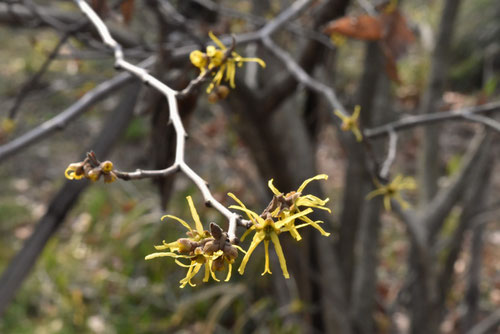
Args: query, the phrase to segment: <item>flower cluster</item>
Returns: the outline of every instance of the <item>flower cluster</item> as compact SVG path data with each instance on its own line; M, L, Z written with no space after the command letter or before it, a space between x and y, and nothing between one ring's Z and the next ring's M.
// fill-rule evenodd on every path
M84 160L76 163L72 163L66 168L65 173L65 178L72 180L78 180L84 178L89 179L93 181L97 181L102 175L105 183L110 183L115 181L117 177L113 169L113 163L109 161L100 162L95 156L94 152L89 152Z
M329 199L322 200L314 195L303 195L304 188L313 180L327 179L328 175L320 174L303 182L301 186L295 191L290 192L286 194L281 193L273 184L273 180L269 181L268 185L274 194L273 199L261 215L250 210L233 194L228 194L240 205L234 205L229 207L245 212L253 224L245 233L242 237L242 241L250 232L255 231L251 244L240 266L238 271L243 274L248 261L255 248L263 241L265 249L265 268L262 274L271 273L269 266L269 240L273 243L284 277L289 278L286 262L278 237L283 232L289 232L294 239L298 241L302 239L297 229L310 225L320 231L321 235L328 236L330 235L319 226L323 221L314 221L307 216L313 212L313 209L319 209L331 212L330 209L325 206ZM300 220L300 224L295 223Z
M284 277L289 278L285 257L279 239L279 235L284 232L289 232L296 241L301 239L298 229L310 225L320 231L323 236L330 235L320 227L321 221L314 221L307 216L317 209L331 211L325 206L329 199L322 200L314 195L303 195L304 189L312 180L327 179L327 175L321 174L307 180L295 191L285 194L279 192L273 184L273 180L269 180L269 186L275 195L263 213L259 215L249 209L233 194L227 194L239 204L229 207L245 212L252 224L241 238L242 242L249 233L255 232L252 242L246 252L240 247L230 243L227 234L215 223L210 223L210 232L204 229L193 203L192 198L188 196L187 199L195 227L194 229L185 221L175 216L167 215L161 219L169 218L176 220L188 229L187 238L181 238L173 242L163 244L154 247L161 252L152 253L146 256L146 260L162 257L172 257L179 266L188 268L187 274L180 282L181 289L187 285L195 286L192 280L205 265L203 282L207 282L211 276L215 281L219 281L215 272L224 270L227 263L228 269L225 281L229 280L231 276L232 266L238 254L238 250L245 254L238 270L240 274L244 273L248 260L258 245L263 242L265 249L265 268L262 274L271 273L269 262L269 243L273 243ZM188 263L180 262L184 258Z
M203 265L205 265L205 274L202 282L207 282L210 276L216 281L220 281L215 274L216 271L223 271L228 263L228 272L225 281L230 280L232 269L232 265L237 257L239 247L230 244L227 234L215 223L210 223L210 232L204 230L198 214L195 208L191 197L189 195L187 199L195 226L194 231L189 224L183 220L177 217L169 215L162 216L162 220L169 218L173 219L179 222L188 229L187 238L182 238L170 243L163 242L163 245L155 246L156 249L163 251L148 255L145 259L148 260L160 257L172 257L179 266L188 268L187 274L180 282L180 287L183 288L187 285L196 286L191 280L199 272ZM184 263L178 260L182 258L187 259L189 263Z
M235 87L235 81L236 66L241 67L244 62L256 62L263 67L267 66L261 58L245 58L228 48L211 32L208 33L210 37L216 45L207 46L205 53L199 50L192 51L190 55L190 60L192 64L200 70L200 76L205 75L207 71L211 71L214 75L212 81L207 89L207 93L210 93L214 87L220 86L222 80L229 82L230 87L234 89Z
M358 104L358 106L356 106L352 115L351 116L347 116L345 115L341 112L337 110L334 113L342 120L342 124L341 127L342 131L352 131L356 138L358 142L362 142L363 136L359 128L359 117L361 108Z
M399 173L390 183L386 184L382 184L377 180L373 180L377 188L372 191L367 195L367 199L369 200L376 196L381 195L383 196L384 206L387 211L391 211L391 199L396 200L402 207L404 209L408 208L411 205L406 201L405 201L401 195L401 190L412 190L416 189L416 184L415 180L411 177L404 177Z

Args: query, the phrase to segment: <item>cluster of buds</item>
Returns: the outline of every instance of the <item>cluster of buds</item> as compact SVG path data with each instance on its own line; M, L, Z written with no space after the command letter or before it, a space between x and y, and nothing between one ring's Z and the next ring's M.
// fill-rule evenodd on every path
M93 181L97 181L102 176L105 183L110 183L115 181L117 177L113 169L113 163L109 161L100 162L96 157L94 152L89 152L84 160L76 163L72 163L66 168L65 173L65 178L72 180L78 180L84 178L89 179Z
M214 75L211 83L207 88L207 93L210 93L214 87L219 87L223 79L228 82L231 88L235 89L235 82L236 66L241 67L244 62L257 62L260 66L265 67L266 65L262 59L258 58L246 58L233 51L234 47L234 39L232 47L228 48L211 32L209 32L209 36L216 45L207 46L205 53L199 50L192 51L190 55L190 60L192 64L200 70L200 76L204 76L208 72ZM218 99L225 98L227 95L228 91L224 90L225 93L217 94ZM215 95L212 95L212 100L215 100Z

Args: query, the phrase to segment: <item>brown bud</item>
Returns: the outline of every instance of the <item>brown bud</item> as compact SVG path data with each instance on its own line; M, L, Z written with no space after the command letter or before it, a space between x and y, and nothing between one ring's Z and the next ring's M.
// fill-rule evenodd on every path
M217 86L215 90L217 95L220 101L224 99L229 95L230 91L230 90L227 86L223 85Z
M182 253L189 253L194 250L197 246L197 244L189 239L185 238L180 238L179 240L178 238L179 252Z
M224 248L223 250L224 254L231 263L236 259L238 255L238 251L237 248L229 244L227 244Z
M215 240L219 240L223 236L222 232L223 232L221 228L216 224L212 222L211 224L210 222L210 232L212 236Z
M203 253L209 255L210 255L219 250L219 243L214 240L210 240L212 241L207 242L203 248Z
M212 271L221 271L224 269L225 265L224 260L224 256L220 256L213 260L212 265Z
M208 96L208 101L211 103L215 103L219 101L219 98L216 92L214 91L212 91Z

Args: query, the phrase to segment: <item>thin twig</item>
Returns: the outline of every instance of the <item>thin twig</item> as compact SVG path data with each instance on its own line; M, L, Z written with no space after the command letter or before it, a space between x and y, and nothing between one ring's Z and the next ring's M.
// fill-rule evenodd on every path
M392 129L389 133L390 137L389 138L389 145L387 157L383 164L383 165L380 172L380 177L384 179L387 179L389 174L390 168L394 161L396 156L397 146L397 142L398 138L397 133L393 130Z
M65 33L47 57L42 65L38 71L21 87L11 108L9 109L8 116L10 119L14 119L22 103L27 95L38 83L41 78L45 73L49 67L51 63L55 60L58 54L60 49L67 41L71 34L69 33Z
M470 119L470 115L491 113L500 111L500 101L498 101L478 106L464 108L445 112L441 112L405 117L399 120L374 128L368 129L364 129L364 134L365 138L372 139L388 135L391 130L398 131L412 128L417 126L428 125L434 123L450 120L458 120L463 119L483 123L484 120L479 121L475 119Z
M127 73L122 73L107 81L102 83L87 93L76 102L67 108L62 112L53 118L43 123L19 137L1 146L0 147L0 162L10 156L20 152L23 149L35 143L48 136L58 130L65 128L68 123L86 111L95 104L108 96L132 80L134 78Z

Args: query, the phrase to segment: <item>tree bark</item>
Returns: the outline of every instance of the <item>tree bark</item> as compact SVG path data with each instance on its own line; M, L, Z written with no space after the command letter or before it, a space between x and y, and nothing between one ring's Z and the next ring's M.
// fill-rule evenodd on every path
M448 70L450 48L456 19L458 15L458 11L461 0L445 0L441 16L439 29L435 43L427 88L423 98L420 113L425 114L438 111L441 103L442 95L444 91L444 85ZM419 176L420 194L420 202L422 205L430 202L437 191L437 181L440 175L439 170L439 126L427 126L423 131L422 146L420 154Z

